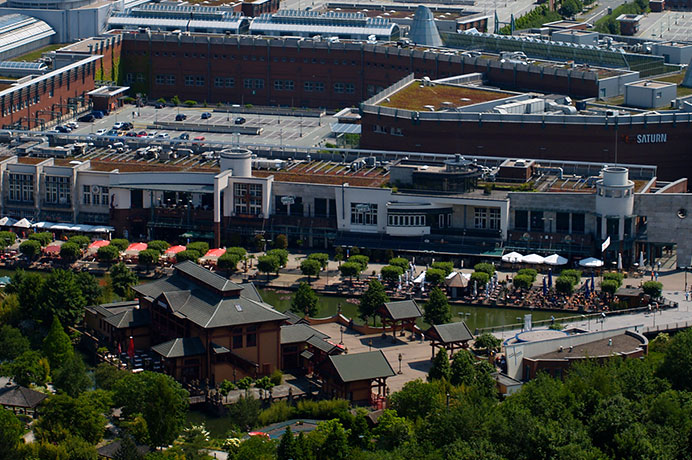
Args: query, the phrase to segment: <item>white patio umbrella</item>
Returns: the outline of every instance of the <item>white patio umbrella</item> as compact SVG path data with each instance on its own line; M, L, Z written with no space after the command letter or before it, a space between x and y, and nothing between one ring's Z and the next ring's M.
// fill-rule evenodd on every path
M623 266L622 261L622 255L623 254L619 253L618 254L617 266L618 270L622 270Z
M521 262L523 256L520 254L516 252L509 252L511 253L504 254L501 259L503 262L512 263L517 263Z
M544 259L544 263L548 265L557 266L561 266L567 264L568 260L565 258L557 254L554 254L549 256Z
M530 255L523 256L521 260L522 263L533 264L543 264L545 259L541 256L537 254L528 254Z
M600 260L592 257L588 257L590 258L583 259L579 261L579 265L583 267L592 268L596 268L601 267L605 264Z
M642 251L640 251L639 260L639 266L642 270L644 266L644 252Z

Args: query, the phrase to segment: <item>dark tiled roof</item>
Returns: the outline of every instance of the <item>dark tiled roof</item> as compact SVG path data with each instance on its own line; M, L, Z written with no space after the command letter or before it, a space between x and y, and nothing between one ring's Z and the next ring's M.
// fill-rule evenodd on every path
M473 335L463 321L448 323L446 324L434 325L427 331L428 335L433 335L444 343L451 343L471 340L473 339Z
M237 291L242 289L241 286L217 274L212 272L201 266L191 261L184 261L174 266L175 270L185 274L197 280L201 283L211 287L221 292Z
M395 376L395 372L389 363L381 350L370 352L329 356L329 358L340 379L343 383L365 380L372 380L378 378Z
M313 335L307 339L307 343L312 346L328 354L337 353L341 351L341 348L334 344L322 338Z
M307 322L305 318L301 317L294 313L290 311L285 311L284 314L287 318L286 321L290 324L307 324Z
M313 353L307 350L305 350L299 354L299 355L305 359L310 360L314 355Z
M28 408L34 408L40 404L48 395L17 385L0 389L0 405L9 407Z
M422 317L422 313L414 300L405 300L399 301L385 303L385 309L393 320L409 319L414 318Z
M240 285L242 287L241 296L259 302L264 302L261 296L253 283L249 282L250 283L244 283Z
M260 300L254 300L255 294L247 288L231 283L237 287L237 296L224 296L209 288L207 283L199 283L177 272L172 275L152 282L140 285L134 288L140 295L165 302L176 316L187 319L204 328L232 326L285 320L286 316L276 310L270 305ZM226 282L225 279L201 267L187 271L197 273L203 271ZM180 264L186 269L190 269L191 262ZM250 297L243 296L242 292L250 293Z
M88 306L85 308L106 318L123 312L128 310L134 307L138 306L138 301L124 301L118 302L98 305Z
M216 354L221 354L230 353L229 349L221 345L211 342L210 344L213 352Z
M150 314L149 310L145 310L137 308L131 308L127 310L109 317L104 321L116 328L129 328L149 325L151 322Z
M318 331L305 324L296 324L292 325L281 326L281 344L289 344L307 342L313 335L320 339L324 339L329 338L329 336Z
M205 348L201 341L198 337L191 337L187 338L177 338L151 347L152 350L165 358L176 358L180 357L201 355L205 353Z
M97 450L99 457L103 457L111 459L115 457L121 445L122 440L117 440L113 442L102 447ZM149 451L149 447L145 445L137 445L137 450L140 455L145 455Z

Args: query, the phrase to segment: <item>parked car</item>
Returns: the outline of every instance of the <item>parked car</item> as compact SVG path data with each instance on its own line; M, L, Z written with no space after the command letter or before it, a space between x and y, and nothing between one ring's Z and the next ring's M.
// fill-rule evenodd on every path
M165 104L158 102L156 104L155 102L155 106L154 104L155 109L161 109L165 106L163 105Z
M205 139L205 137L203 136L198 136L193 139L193 140L198 141L204 141Z
M104 113L101 111L93 111L91 115L93 115L95 119L100 119L104 118Z
M124 135L127 137L137 137L137 133L134 131L129 131Z
M112 127L113 130L118 130L123 129L124 125L124 123L122 122L116 122Z
M96 117L92 114L87 114L80 117L79 117L77 121L82 122L92 122L94 121Z
M147 137L148 135L149 134L145 131L141 131L137 133L137 137Z
M156 136L156 138L162 139L166 139L170 138L170 135L168 133L164 132L162 133L158 133Z
M182 121L186 120L187 116L188 115L182 114L177 114L175 118L175 121Z
M212 114L208 112L204 112L201 114L201 118L203 119L207 119L211 118Z
M128 130L133 129L133 124L130 122L122 122L122 129L124 130Z
M61 125L59 125L55 127L56 130L61 133L69 133L72 131L69 127Z
M183 133L176 137L179 139L182 140L188 140L190 139L190 135L187 133Z
M107 132L107 130L102 128L103 129L98 129L95 134L98 136L101 136L106 134Z
M74 130L78 128L79 127L78 123L74 121L70 121L70 122L65 123L65 126L71 128L69 129Z
M247 120L243 117L236 117L234 121L235 124L237 125L244 124L246 121Z

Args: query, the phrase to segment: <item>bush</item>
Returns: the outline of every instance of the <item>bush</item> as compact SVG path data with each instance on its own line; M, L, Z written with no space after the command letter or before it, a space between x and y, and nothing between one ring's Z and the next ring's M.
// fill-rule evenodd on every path
M477 272L482 272L486 273L490 276L494 275L495 271L495 267L493 264L487 263L479 263L474 266L474 271Z
M426 271L425 278L425 282L433 286L437 286L441 284L444 280L445 276L445 272L443 270L435 268L431 268Z
M185 105L189 107L193 107L193 106L197 105L197 101L191 100L186 100L184 103Z
M328 264L329 258L328 254L324 253L313 253L308 256L308 259L313 260L317 260L320 264L322 269L326 268Z
M545 5L541 5L531 11L515 20L515 30L525 29L539 27L548 22L558 21L563 18L561 16L557 11L552 11ZM512 33L510 25L502 27L499 31L500 34L508 35Z
M267 251L267 255L276 257L279 261L279 263L281 267L285 267L287 263L289 254L287 250L278 248L277 249L273 249L269 251Z
M281 370L277 369L271 374L270 379L270 381L276 386L281 385L283 382L283 374Z
M285 234L279 234L274 238L273 247L279 249L286 249L288 246L288 240Z
M75 236L70 237L67 242L69 243L73 243L77 245L82 249L86 249L91 242L90 238L83 235L73 235Z
M470 280L472 284L475 280L477 283L478 287L482 287L486 285L488 283L490 279L490 275L486 272L482 271L476 271L471 274L471 276Z
M322 400L318 401L306 400L299 401L296 406L295 417L298 418L307 418L323 420L327 420L337 418L341 418L348 413L349 407L348 401L339 399L333 399L331 400Z
M4 245L5 246L9 246L13 245L16 241L16 234L12 232L8 231L0 231L0 244Z
M285 401L281 400L274 403L268 408L262 411L259 416L259 424L262 426L266 426L270 424L281 422L294 418L295 408L291 406Z
M176 254L176 262L191 261L196 263L201 256L199 252L194 250L187 249Z
M232 382L228 380L224 380L220 385L219 388L219 392L223 395L221 396L226 396L228 395L230 391L237 389L237 386Z
M642 287L645 293L649 295L652 298L657 298L661 296L662 290L662 283L655 281L648 281L643 283Z
M234 254L238 256L240 261L241 260L247 255L247 251L244 248L240 247L228 247L226 251L227 254Z
M555 283L555 287L557 292L568 295L572 294L574 286L574 278L567 276L561 276L556 279Z
M148 243L148 249L151 249L159 251L160 253L164 253L166 250L170 248L170 244L168 242L161 240L155 240Z
M198 242L193 242L187 245L186 248L187 250L191 250L195 251L200 254L200 257L205 255L209 250L209 244L205 242L204 242L196 241Z
M237 270L237 266L240 260L239 254L232 254L227 252L218 258L217 263L218 268L223 270L232 271Z
M529 268L522 268L524 269L520 269L517 273L517 275L525 275L530 277L531 279L531 284L536 281L537 275L537 270Z
M52 242L53 238L52 233L48 232L42 232L38 233L34 233L29 235L28 239L31 240L38 241L42 247L46 246Z
M409 260L401 257L397 257L389 260L389 265L401 267L403 271L407 271L409 268Z
M128 240L120 238L115 238L117 239L112 239L109 246L113 246L117 248L121 251L124 251L129 245L130 244Z
M560 276L562 278L569 279L573 287L579 284L581 281L582 272L578 270L572 269L567 269L561 271Z
M40 254L41 250L41 245L39 241L33 240L27 240L22 242L19 247L19 251L25 256L29 258L35 258Z
M603 275L604 282L606 280L611 280L616 282L618 288L621 287L623 279L624 279L624 274L616 272L608 272Z
M161 255L158 250L154 249L147 248L147 249L140 252L138 256L138 263L142 265L148 266L153 265L157 263Z
M453 272L453 263L451 262L435 262L432 264L432 268L439 269L443 271L445 275L446 276Z
M528 289L531 287L534 281L530 275L524 274L517 274L513 279L513 284L515 288Z
M382 279L391 283L397 282L399 278L404 272L403 267L392 265L388 265L381 268L381 273Z
M309 280L313 276L318 277L322 267L319 261L315 259L308 259L303 260L300 265L300 269L303 275L307 275Z
M82 255L82 250L80 246L74 243L66 242L61 246L60 251L60 258L68 262L73 262L77 260Z
M619 284L617 280L609 279L604 279L601 284L601 288L602 292L612 295L616 292L619 287Z
M107 262L111 262L116 260L119 258L120 252L119 248L111 244L110 245L102 247L97 250L97 257L99 261Z
M361 268L361 271L365 271L367 268L369 261L369 257L365 255L357 254L358 255L353 255L349 257L348 262L359 264Z

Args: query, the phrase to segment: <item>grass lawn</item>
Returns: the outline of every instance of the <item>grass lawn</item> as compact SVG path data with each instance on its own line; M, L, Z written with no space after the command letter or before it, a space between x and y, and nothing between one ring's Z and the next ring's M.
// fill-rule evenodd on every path
M62 47L66 46L66 44L52 44L47 46L23 55L12 58L11 61L34 61L40 58L42 55L44 53L56 50Z
M438 109L441 107L443 102L450 102L455 106L465 106L478 103L500 99L510 96L509 94L484 90L445 85L425 86L421 86L421 82L415 81L389 97L389 102L384 101L379 104L386 107L390 107L416 111L426 111L425 105L431 105Z
M661 81L665 82L674 83L678 85L677 92L677 96L682 97L692 95L692 88L683 87L679 86L682 82L684 78L685 73L681 71L680 73L659 78L655 78L656 81Z

